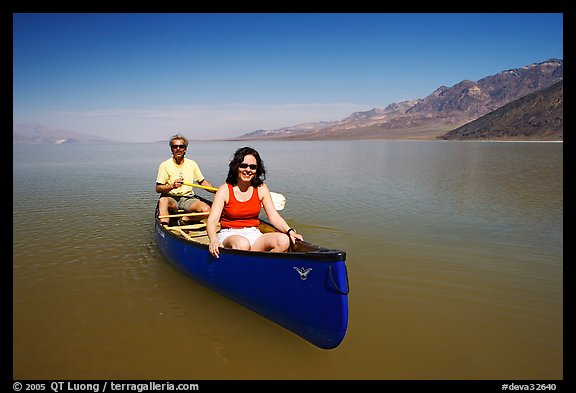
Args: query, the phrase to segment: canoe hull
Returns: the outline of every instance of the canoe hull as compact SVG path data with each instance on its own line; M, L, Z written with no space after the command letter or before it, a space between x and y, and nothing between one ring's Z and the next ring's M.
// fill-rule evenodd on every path
M154 235L160 253L174 266L200 283L260 314L292 332L318 347L325 349L335 348L341 343L346 333L348 322L348 282L345 262L346 254L342 251L319 248L312 252L269 253L222 249L218 260L209 253L207 245L186 240L165 229L156 220Z

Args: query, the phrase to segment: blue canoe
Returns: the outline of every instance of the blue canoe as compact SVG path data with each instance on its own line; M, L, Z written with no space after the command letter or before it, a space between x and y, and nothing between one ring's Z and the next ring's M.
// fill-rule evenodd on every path
M348 282L345 251L328 249L303 241L294 246L286 253L259 252L221 249L220 258L216 259L209 252L205 224L206 217L199 216L197 223L179 227L174 216L168 227L160 225L156 209L154 236L159 252L175 267L202 284L258 313L320 348L329 349L337 347L345 337L348 323ZM269 223L262 219L261 230L265 232L277 230Z

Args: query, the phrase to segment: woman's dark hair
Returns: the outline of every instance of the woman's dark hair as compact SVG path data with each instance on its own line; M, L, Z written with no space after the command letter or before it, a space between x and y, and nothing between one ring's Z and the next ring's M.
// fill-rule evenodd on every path
M226 181L229 184L233 185L237 185L238 181L238 175L239 165L243 162L246 155L251 155L255 157L257 163L257 167L255 175L251 181L251 185L256 188L261 185L264 181L266 177L266 173L263 161L260 157L259 153L254 149L250 147L243 147L238 149L237 149L234 155L229 164L229 170Z

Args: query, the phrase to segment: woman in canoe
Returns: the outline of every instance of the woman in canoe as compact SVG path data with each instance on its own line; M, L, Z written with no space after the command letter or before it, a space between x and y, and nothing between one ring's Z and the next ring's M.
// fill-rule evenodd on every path
M259 154L254 148L244 147L237 150L229 164L229 171L225 183L219 187L215 195L207 222L207 233L210 240L209 250L214 257L219 258L219 247L243 250L285 252L292 243L303 240L303 237L287 224L274 207L269 189L264 182L265 177L265 168ZM262 206L269 220L280 232L262 233L259 229L259 214ZM219 221L221 226L220 233L216 229Z

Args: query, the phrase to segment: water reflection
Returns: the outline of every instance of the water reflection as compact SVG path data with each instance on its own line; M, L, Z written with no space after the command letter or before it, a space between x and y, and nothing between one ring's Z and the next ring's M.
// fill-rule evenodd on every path
M272 323L201 286L173 269L159 256L152 239L152 209L156 199L153 185L158 163L170 155L166 144L131 144L131 156L124 155L125 145L14 146L13 199L13 358L15 379L357 379L562 379L563 229L563 144L387 141L349 142L251 142L260 152L267 166L269 188L288 197L282 216L311 242L346 250L351 291L349 332L340 347L331 351L320 351ZM230 155L245 142L195 142L189 151L213 185L224 180Z

